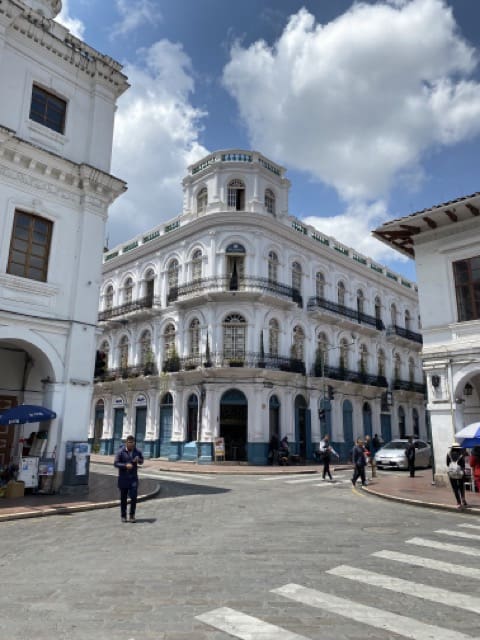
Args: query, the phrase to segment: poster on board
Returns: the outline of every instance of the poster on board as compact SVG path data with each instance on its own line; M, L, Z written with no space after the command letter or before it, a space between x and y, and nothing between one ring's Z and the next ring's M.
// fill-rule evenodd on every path
M225 459L225 442L223 437L218 437L214 439L214 458L216 462L218 458L223 458L224 461Z

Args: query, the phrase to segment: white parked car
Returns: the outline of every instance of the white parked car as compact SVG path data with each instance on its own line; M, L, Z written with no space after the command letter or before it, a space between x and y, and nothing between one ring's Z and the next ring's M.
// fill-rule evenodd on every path
M393 440L386 444L375 453L375 462L378 469L389 468L408 469L408 462L405 454L408 444L408 438ZM430 446L427 442L418 439L414 439L414 443L416 451L415 460L415 468L426 467L430 467L432 463L432 451Z

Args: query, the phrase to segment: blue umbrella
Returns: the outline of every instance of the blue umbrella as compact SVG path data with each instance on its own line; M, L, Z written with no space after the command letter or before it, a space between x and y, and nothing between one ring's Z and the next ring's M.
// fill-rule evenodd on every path
M469 448L480 445L480 422L475 422L468 425L461 429L455 436L457 441L465 448Z
M49 420L56 418L56 413L47 408L34 405L19 405L7 411L0 415L0 424L4 425L19 424L38 422Z

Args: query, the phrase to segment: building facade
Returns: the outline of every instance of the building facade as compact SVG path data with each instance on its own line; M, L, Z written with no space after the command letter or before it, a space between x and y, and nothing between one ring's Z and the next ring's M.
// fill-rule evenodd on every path
M435 461L436 478L440 481L446 480L446 453L457 432L464 426L479 420L480 416L480 270L480 234L478 230L480 211L480 194L476 193L386 223L374 231L374 235L407 256L415 258L422 320L423 348L421 355L427 378L428 401Z
M294 454L309 460L323 435L329 433L336 449L347 459L355 437L378 433L386 440L409 433L425 436L423 373L419 362L418 303L415 285L288 214L289 183L284 168L257 152L234 149L215 152L190 167L183 181L184 206L180 216L105 253L99 317L102 333L97 342L96 380L89 433L95 449L110 455L128 433L134 433L147 456L211 462L215 437L224 438L226 459L265 465L271 433L288 436Z
M41 405L54 410L58 417L48 425L26 425L27 435L40 428L47 437L46 455L57 457L57 482L61 482L64 465L64 449L66 440L86 440L91 398L104 229L109 205L125 188L125 183L109 174L116 99L129 87L120 65L85 44L54 20L61 8L60 0L3 0L0 4L0 83L3 89L0 110L0 412L21 403ZM0 437L0 465L6 465L17 451L23 428L7 427Z

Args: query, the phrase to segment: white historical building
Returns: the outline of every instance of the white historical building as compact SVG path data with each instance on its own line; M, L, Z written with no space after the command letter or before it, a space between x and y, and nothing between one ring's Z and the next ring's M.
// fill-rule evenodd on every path
M311 459L322 435L330 432L335 448L347 458L355 437L378 433L385 439L411 433L426 437L423 374L418 356L421 346L416 285L291 216L288 205L289 182L282 167L257 152L233 149L218 151L189 167L183 182L184 203L181 215L104 254L99 320L102 333L97 342L96 380L91 416L90 436L96 450L111 454L127 433L133 433L148 456L211 462L215 437L224 438L227 459L265 465L271 433L288 436L294 453L302 459Z
M125 183L109 174L116 99L129 87L120 65L85 44L54 20L61 8L60 0L0 0L0 281L0 412L21 403L42 405L55 411L58 418L40 428L48 433L47 454L56 454L58 467L57 483L62 481L65 441L86 440L91 399L104 230L109 204L125 190ZM0 436L0 465L7 465L23 432L20 428L3 427ZM28 435L40 427L34 424L23 427Z
M423 342L422 359L427 378L428 398L428 410L431 417L432 439L434 450L436 477L440 481L446 478L446 453L457 432L464 426L480 419L480 235L479 230L480 208L480 194L476 193L450 202L444 203L387 223L375 230L374 235L407 256L415 258L421 310Z

